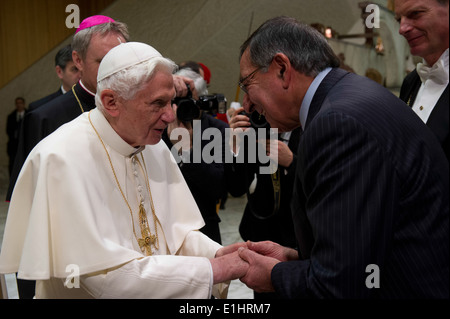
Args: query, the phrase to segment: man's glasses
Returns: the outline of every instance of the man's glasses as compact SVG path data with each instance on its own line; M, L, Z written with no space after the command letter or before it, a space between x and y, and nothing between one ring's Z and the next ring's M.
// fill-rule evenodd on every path
M252 72L243 78L238 82L238 84L240 88L244 93L248 94L246 86L245 81L251 77L258 71L262 69L262 67L259 67Z

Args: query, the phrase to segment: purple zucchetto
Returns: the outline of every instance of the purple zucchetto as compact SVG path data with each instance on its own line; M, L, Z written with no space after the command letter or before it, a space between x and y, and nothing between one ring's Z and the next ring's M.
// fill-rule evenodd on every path
M115 22L115 20L109 17L102 15L94 15L83 20L80 24L75 33L76 33L82 30L98 25L111 22Z

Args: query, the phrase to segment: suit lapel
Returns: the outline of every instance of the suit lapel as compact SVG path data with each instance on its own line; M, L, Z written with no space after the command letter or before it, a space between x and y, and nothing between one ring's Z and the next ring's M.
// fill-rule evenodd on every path
M414 103L417 96L417 94L420 88L422 83L416 69L411 72L411 73L409 77L409 81L407 86L406 87L405 96L403 97L402 95L401 99L405 101L405 102L408 106L412 107Z
M439 99L430 116L426 123L429 128L437 135L441 143L448 137L449 131L449 89L448 85Z

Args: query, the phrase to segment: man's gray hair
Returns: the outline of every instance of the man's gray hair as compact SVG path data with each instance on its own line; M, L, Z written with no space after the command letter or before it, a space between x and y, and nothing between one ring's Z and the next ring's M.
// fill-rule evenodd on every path
M165 71L171 74L177 69L177 65L169 59L162 57L155 57L149 60L130 67L113 74L97 83L97 92L95 98L96 105L100 110L104 109L101 99L101 93L106 89L112 90L125 100L131 100L156 73L160 71Z
M114 33L122 36L128 43L130 39L127 25L121 22L115 21L93 26L89 28L84 29L76 33L73 38L72 43L72 50L77 52L83 60L86 56L86 55L91 39L94 34L99 34L100 36L104 36L110 33Z
M255 67L266 68L270 65L274 56L278 53L283 53L288 57L295 70L305 75L314 77L328 67L338 67L340 63L339 59L335 54L329 45L325 37L315 29L292 18L283 16L271 19L262 24L244 43L241 47L240 56L249 48L251 62Z
M177 75L186 77L193 80L194 82L195 88L197 92L198 96L208 95L207 83L201 75L190 68L185 68L178 70L175 74Z

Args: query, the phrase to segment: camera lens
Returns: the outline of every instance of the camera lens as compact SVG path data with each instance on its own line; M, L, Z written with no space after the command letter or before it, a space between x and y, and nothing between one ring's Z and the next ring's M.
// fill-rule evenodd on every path
M253 128L270 128L270 126L265 117L261 114L255 111L251 113L249 117Z
M189 122L194 120L195 119L199 118L200 112L199 108L198 107L193 99L179 99L176 101L177 107L178 105L177 112L177 118L182 122Z

